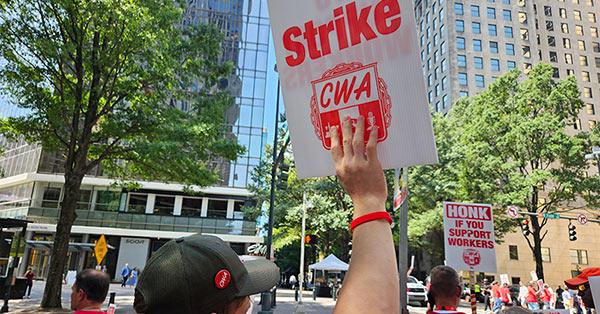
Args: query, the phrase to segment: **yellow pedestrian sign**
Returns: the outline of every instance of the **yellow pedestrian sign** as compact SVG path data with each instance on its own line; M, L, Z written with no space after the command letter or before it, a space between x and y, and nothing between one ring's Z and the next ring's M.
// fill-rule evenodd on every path
M101 235L99 239L96 242L94 250L95 256L97 261L97 265L100 265L102 261L106 255L108 251L108 246L104 235Z

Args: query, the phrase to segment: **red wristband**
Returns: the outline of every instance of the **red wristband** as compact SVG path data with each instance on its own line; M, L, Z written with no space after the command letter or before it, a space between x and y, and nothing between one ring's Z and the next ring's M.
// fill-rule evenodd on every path
M382 211L380 212L376 212L361 216L353 220L350 225L350 232L353 233L354 229L359 226L365 223L377 220L387 220L391 226L393 221L391 216L388 212Z

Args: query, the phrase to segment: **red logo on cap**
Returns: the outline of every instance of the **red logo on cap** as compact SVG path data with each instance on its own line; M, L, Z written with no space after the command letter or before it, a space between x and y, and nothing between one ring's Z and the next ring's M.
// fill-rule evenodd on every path
M223 269L218 272L215 277L215 284L218 289L224 289L228 287L230 283L231 279L231 275L229 271L225 269Z

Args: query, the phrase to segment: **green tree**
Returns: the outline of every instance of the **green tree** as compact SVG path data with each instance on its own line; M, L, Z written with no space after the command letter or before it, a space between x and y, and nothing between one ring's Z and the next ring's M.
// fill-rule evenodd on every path
M212 26L189 27L182 23L184 1L162 0L96 0L8 0L2 2L3 9L0 13L0 58L7 63L0 71L1 87L19 107L27 109L27 115L1 120L0 130L5 136L22 137L31 142L41 144L46 151L54 152L64 159L64 197L60 205L60 214L50 260L49 273L41 306L47 308L61 307L62 276L65 266L71 228L76 216L75 210L83 177L93 169L102 166L106 174L123 179L157 179L201 186L210 185L219 179L211 159L235 159L242 149L228 134L224 124L224 111L232 105L231 96L212 87L232 70L231 64L219 64L222 35ZM190 114L180 111L171 106L181 101L187 101L192 107Z
M544 278L541 248L547 233L545 226L550 222L544 218L538 218L538 214L564 212L579 208L594 208L600 204L600 179L587 175L591 165L583 157L598 140L597 135L582 131L575 134L569 132L583 107L575 77L571 76L563 80L553 80L553 68L546 64L538 64L525 77L519 71L513 71L499 78L478 96L462 99L454 105L450 115L450 123L460 130L453 150L461 156L458 168L459 196L461 200L493 203L501 214L508 205L517 205L530 214L531 234L525 237L535 259L538 277ZM517 225L514 220L500 219L496 214L498 232L502 234L508 227Z

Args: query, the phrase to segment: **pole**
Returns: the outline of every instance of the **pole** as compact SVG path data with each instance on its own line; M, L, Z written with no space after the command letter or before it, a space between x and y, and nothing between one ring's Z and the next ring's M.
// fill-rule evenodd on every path
M399 210L399 219L398 223L399 231L398 258L398 267L400 283L400 299L401 313L408 313L408 309L407 305L408 301L407 285L408 255L408 236L407 232L408 224L408 197L406 197ZM398 171L395 176L395 190L399 192L401 189L399 181L401 175L404 181L404 184L408 185L408 168L402 168L399 174Z
M272 251L273 223L275 195L275 184L277 172L277 153L279 112L280 102L280 81L278 78L277 89L277 96L275 118L275 124L273 148L273 162L271 172L270 201L268 219L268 225L266 249L266 259L271 260L272 258ZM262 309L259 313L263 314L272 313L271 306L273 302L272 299L276 296L270 292L263 292L261 295L261 299ZM275 72L277 72L277 67L275 64Z
M474 268L470 266L469 278L470 276L470 298L471 308L472 314L477 314L477 302L475 292L475 284L476 284Z
M303 211L302 220L301 239L300 262L300 270L298 278L299 284L299 291L298 304L302 304L303 291L304 275L304 271L305 249L305 230L307 205L306 202L306 191L303 194Z

